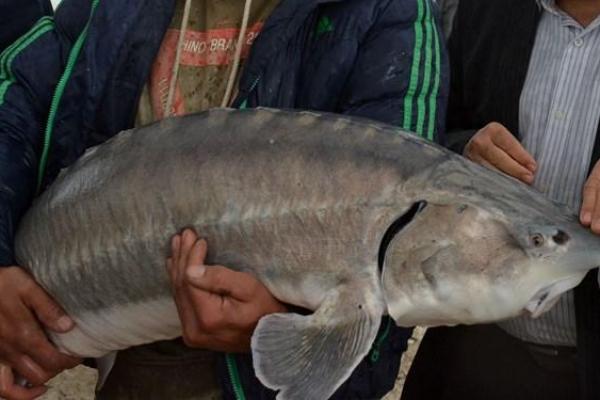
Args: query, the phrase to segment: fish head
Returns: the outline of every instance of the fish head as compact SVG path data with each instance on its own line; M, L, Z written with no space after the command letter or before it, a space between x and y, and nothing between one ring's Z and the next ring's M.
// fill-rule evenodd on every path
M536 317L551 308L562 294L579 284L589 270L600 264L600 239L578 224L575 216L565 216L564 210L550 207L549 213L526 211L497 206L490 202L421 202L416 213L414 207L410 213L414 214L393 236L384 251L383 272L383 287L389 313L400 326L430 326L483 323L510 318L526 313Z

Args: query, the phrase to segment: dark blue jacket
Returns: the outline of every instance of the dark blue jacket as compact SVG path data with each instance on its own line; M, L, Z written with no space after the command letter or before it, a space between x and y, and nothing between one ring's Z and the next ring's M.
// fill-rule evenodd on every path
M13 237L17 224L34 197L38 186L41 190L54 179L59 170L71 164L89 147L103 142L122 130L132 127L141 91L173 13L175 0L64 0L53 18L44 18L0 56L0 265L14 264ZM241 79L236 106L311 109L363 116L398 125L432 139L440 139L446 106L448 74L447 60L440 28L434 17L438 10L432 0L281 0L280 4L267 21L252 50ZM393 386L400 356L410 331L382 328L378 361L365 361L345 386L358 388L340 395L344 399L378 397ZM253 392L247 398L259 398L259 392ZM241 372L248 365L239 360ZM365 389L365 379L374 384Z
M0 0L0 52L2 51L35 24L37 20L43 16L52 14L52 9L48 0Z

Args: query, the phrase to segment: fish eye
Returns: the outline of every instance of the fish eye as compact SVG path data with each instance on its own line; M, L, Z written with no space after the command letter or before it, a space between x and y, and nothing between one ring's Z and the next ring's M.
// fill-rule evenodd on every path
M539 247L543 246L544 242L544 238L542 234L536 233L531 236L531 243L532 243L534 247Z

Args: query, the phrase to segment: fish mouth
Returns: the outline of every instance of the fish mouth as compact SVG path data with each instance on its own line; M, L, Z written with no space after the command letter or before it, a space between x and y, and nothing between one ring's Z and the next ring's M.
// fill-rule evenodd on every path
M582 281L586 274L579 274L561 279L539 290L527 304L525 307L525 311L529 313L532 318L537 318L544 313L552 308L560 298L562 294L574 288Z

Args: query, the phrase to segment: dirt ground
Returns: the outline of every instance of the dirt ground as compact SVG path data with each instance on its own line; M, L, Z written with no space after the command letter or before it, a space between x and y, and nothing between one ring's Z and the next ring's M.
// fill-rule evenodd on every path
M84 367L79 367L72 370L64 372L49 383L50 389L41 399L44 400L92 400L93 396L96 379L96 374L95 370ZM404 381L421 340L425 331L423 328L416 328L414 332L413 337L409 342L409 347L403 358L399 376L394 390L387 395L383 400L398 400L401 394Z

